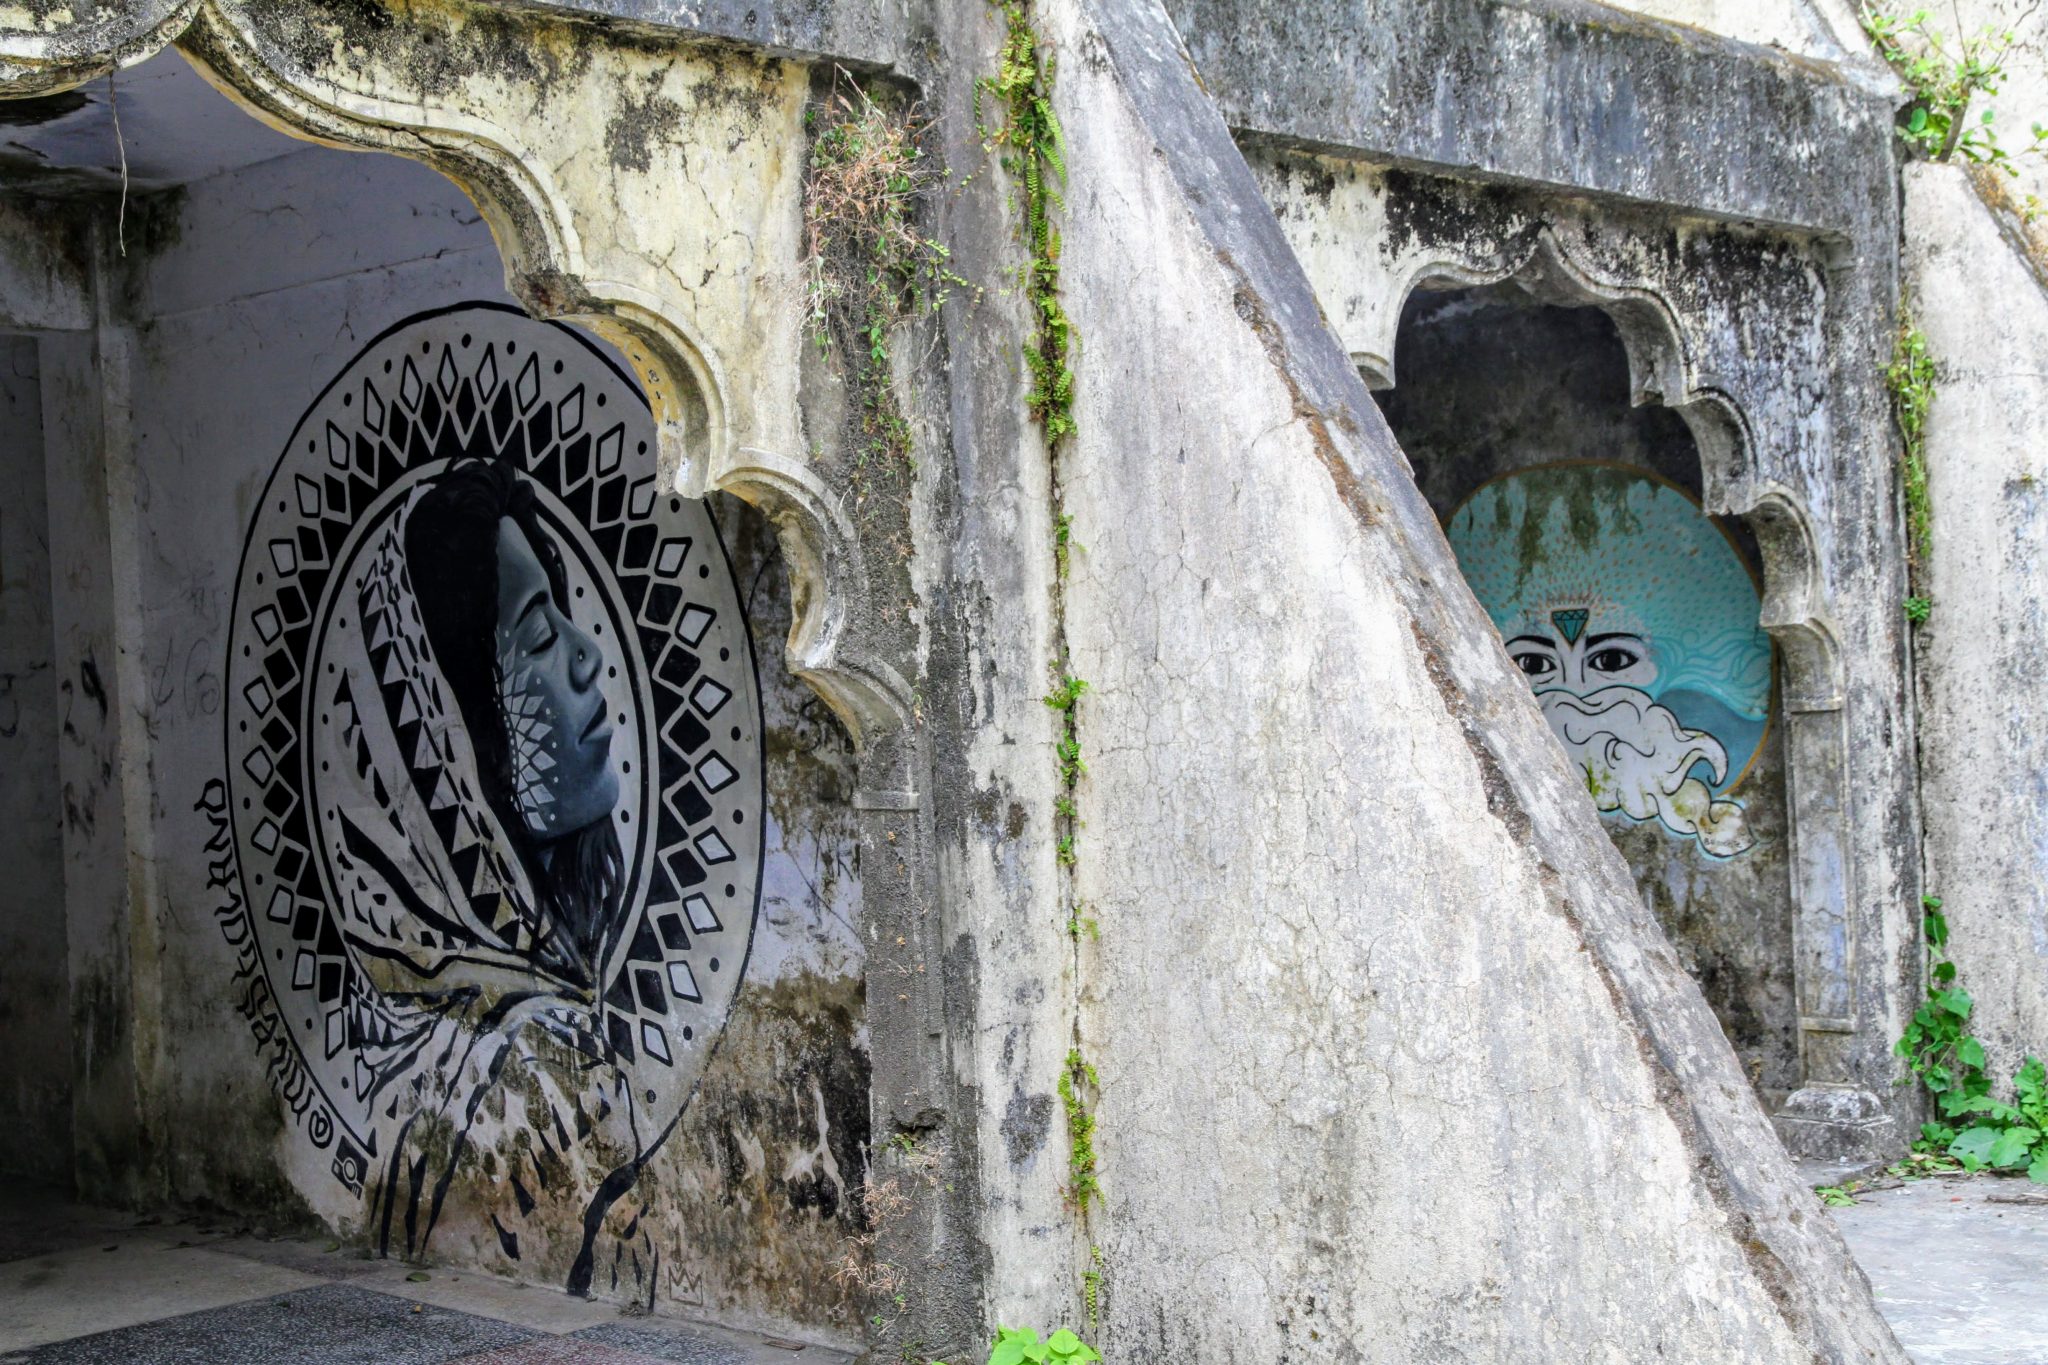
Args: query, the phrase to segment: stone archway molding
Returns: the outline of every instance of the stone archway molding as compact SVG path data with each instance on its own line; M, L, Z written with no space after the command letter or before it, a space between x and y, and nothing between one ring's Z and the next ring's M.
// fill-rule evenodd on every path
M340 148L392 153L430 165L462 187L489 223L504 259L510 291L536 316L582 323L615 344L633 366L655 410L661 467L682 495L728 491L762 507L778 526L796 600L787 661L834 709L864 752L910 722L913 690L882 650L865 645L868 578L859 536L827 480L799 452L796 380L801 298L794 280L800 225L801 115L809 76L800 66L724 53L715 66L696 48L458 0L411 6L405 26L382 23L364 7L318 0L286 7L257 0L162 0L140 5L106 4L68 21L50 0L30 0L42 27L0 38L0 97L42 93L145 58L175 42L209 80L263 121L290 135ZM786 280L761 263L790 262ZM876 776L889 788L907 784L895 773Z
M190 25L202 0L22 0L13 7L21 15L16 27L0 32L0 98L14 99L57 93L154 55Z
M1764 594L1760 624L1780 646L1786 734L1795 974L1803 1081L1775 1120L1796 1154L1846 1159L1882 1149L1890 1128L1881 1100L1853 1082L1846 1058L1848 1042L1867 1021L1857 999L1849 762L1843 653L1827 605L1824 567L1810 510L1798 490L1758 474L1754 454L1761 439L1729 381L1705 369L1689 339L1696 331L1666 292L1642 280L1617 279L1580 259L1554 225L1544 222L1530 236L1471 240L1469 254L1435 243L1428 255L1382 277L1379 298L1365 297L1353 314L1372 321L1361 357L1369 384L1393 386L1395 333L1407 299L1416 289L1491 285L1513 280L1538 299L1568 306L1597 306L1615 322L1628 357L1632 403L1656 402L1673 409L1686 421L1699 447L1705 505L1715 514L1743 516L1755 532L1763 556Z

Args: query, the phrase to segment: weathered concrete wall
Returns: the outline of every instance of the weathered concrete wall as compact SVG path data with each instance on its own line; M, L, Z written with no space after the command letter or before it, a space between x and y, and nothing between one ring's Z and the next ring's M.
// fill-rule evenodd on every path
M791 570L796 661L864 740L858 768L790 722L794 787L856 775L859 888L829 868L847 825L829 819L801 850L770 778L764 805L829 906L785 962L842 963L853 946L826 925L859 905L876 1168L911 1204L874 1248L906 1276L900 1303L879 1302L886 1353L966 1354L990 1321L1076 1321L1088 1270L1105 1275L1103 1341L1113 1359L1599 1355L1609 1358L1898 1359L1840 1245L1791 1175L1714 1019L1662 938L1452 563L1444 541L1159 6L1138 0L1063 0L1034 8L1059 64L1071 173L1062 213L1066 298L1080 329L1080 434L1050 463L1026 415L1028 302L999 288L1017 265L1015 184L992 168L933 207L940 236L990 293L894 346L917 458L881 526L848 509L859 454L841 439L856 396L801 362L797 129L813 72L665 44L646 25L529 27L531 12L425 0L409 5L209 5L194 48L277 119L433 160L475 190L534 306L608 314L622 338L661 343L648 383L690 378L698 401L664 400L660 442L686 488L731 484L769 506ZM749 1020L744 993L699 1099L652 1162L619 1246L718 1204L722 1228L775 1229L779 1197L832 1236L856 1163L840 1022L815 1024L850 995L789 973ZM973 6L933 6L907 57L934 104L949 173L981 164L973 82L996 65L1002 16ZM815 1266L793 1248L768 1286L760 1262L683 1270L681 1298L772 1317L792 1295L822 1328ZM1065 649L1088 680L1076 861L1058 847L1056 716L1041 700ZM1085 1083L1106 1198L1078 1210L1056 1079L1075 1045L1100 1069ZM275 1150L293 1154L292 1188L333 1194L307 1106L289 1065ZM175 492L234 546L259 507L222 482ZM575 1145L525 1093L489 1098L488 1127ZM779 1056L783 1093L749 1103L718 1075L725 1056ZM461 1180L446 1224L469 1257L506 1205L464 1201ZM360 347L284 327L277 348L334 366ZM197 362L160 354L171 324L134 344L166 377L197 375ZM206 932L219 904L188 873L175 905ZM1051 539L1062 510L1079 544L1062 588ZM224 433L212 422L173 432L190 459ZM622 1292L676 1273L619 1259ZM1725 93L1727 51L1696 89ZM722 1192L669 1162L726 1172ZM254 446L275 461L289 417ZM267 294L219 310L261 319ZM1575 29L1535 25L1569 49Z
M0 1168L64 1185L71 1178L69 1000L57 744L60 722L54 662L40 370L33 337L0 336L0 767L8 776L0 791L0 866L8 870L0 891L0 1054L10 1059L0 1087Z
M1877 379L1884 348L1868 319L1888 316L1889 259L1858 256L1842 270L1835 237L1717 225L1681 212L1639 210L1561 192L1431 175L1258 143L1249 157L1342 345L1376 384L1400 382L1394 348L1403 302L1415 288L1516 279L1545 299L1600 308L1616 321L1629 354L1631 400L1672 406L1693 430L1708 510L1743 515L1758 536L1765 582L1761 621L1779 645L1787 757L1794 951L1803 1080L1780 1114L1787 1140L1805 1155L1865 1161L1890 1155L1917 1126L1917 1095L1892 1083L1899 1069L1890 1047L1918 995L1917 857L1903 621L1895 606L1906 590L1899 545L1889 418ZM1857 211L1839 231L1881 241L1888 214ZM1811 196L1799 212L1844 213L1843 195ZM1881 143L1863 174L1889 178L1890 160ZM1684 191L1696 203L1719 190L1695 180Z
M1411 294L1395 350L1399 385L1376 396L1431 508L1445 524L1482 485L1514 470L1574 461L1617 462L1642 469L1700 499L1700 451L1683 419L1666 407L1631 405L1627 356L1614 323L1597 309L1545 307L1511 286ZM1759 1095L1774 1110L1801 1082L1781 736L1767 720L1760 740L1726 756L1728 784L1717 793L1742 805L1742 847L1709 852L1700 840L1667 828L1653 809L1631 802L1603 812L1603 821L1630 861L1639 889L1721 1021ZM1653 576L1663 565L1644 553L1633 585L1589 577L1582 587L1624 614L1686 583ZM1684 665L1686 652L1707 640L1691 636L1648 641L1667 677ZM1753 583L1760 573L1755 542L1738 522L1720 522ZM1561 688L1570 679L1531 676L1538 690ZM1758 608L1754 586L1746 606L1753 627ZM1767 663L1771 646L1758 632L1756 648ZM1578 543L1596 543L1588 522ZM1622 630L1595 622L1584 630Z
M1397 1361L1452 1348L1481 1359L1587 1350L1617 1358L1899 1358L1831 1230L1812 1216L1709 1011L1666 947L1507 660L1492 644L1428 511L1294 262L1161 13L1139 2L1060 8L1065 118L1074 172L1062 258L1081 335L1081 429L1061 479L1085 552L1065 599L1077 670L1093 682L1078 891L1103 921L1102 944L1079 949L1081 1044L1100 1071L1108 1346L1126 1358L1274 1359L1291 1351ZM1386 1229L1427 1230L1428 1255Z
M280 145L280 158L186 187L148 253L132 254L109 332L131 358L136 555L144 567L133 601L108 597L141 644L139 720L151 738L145 758L156 857L148 917L161 952L151 996L134 1002L150 1037L148 1120L165 1195L288 1217L308 1210L375 1246L390 1234L375 1218L380 1169L338 1183L335 1155L275 1047L250 1036L250 977L233 922L215 923L224 899L209 816L198 808L209 775L238 766L232 660L238 558L288 436L323 384L376 334L410 314L477 300L506 302L502 263L476 208L440 176L402 161ZM782 665L791 593L772 532L756 513L724 498L718 512L762 667L766 805L758 932L725 972L746 971L716 1056L670 1107L683 1111L675 1132L647 1146L618 1265L599 1260L594 1291L814 1335L856 1331L862 1304L833 1274L861 1231L868 1119L859 872L850 826L851 750L837 720ZM522 1251L489 1221L507 1175L490 1164L492 1100L453 1175L437 1239L420 1238L413 1252L555 1282L572 1269L558 1245L572 1230L498 1211L526 1237ZM284 996L291 965L280 956L273 993Z
M2041 660L2048 655L2048 459L2039 437L2048 388L2033 362L2048 342L2048 299L1959 168L1914 165L1906 173L1906 264L1918 319L1936 366L1936 388L1925 435L1934 532L1919 584L1934 606L1916 635L1922 725L1920 739L1928 888L1942 899L1951 927L1951 952L1976 1003L1971 1024L1991 1054L1990 1071L2003 1081L2029 1052L2048 1056L2048 742L2041 727Z

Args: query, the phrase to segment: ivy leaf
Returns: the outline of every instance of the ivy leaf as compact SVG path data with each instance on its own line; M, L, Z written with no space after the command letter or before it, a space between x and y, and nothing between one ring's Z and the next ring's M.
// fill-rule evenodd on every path
M2029 1179L2036 1183L2048 1185L2048 1147L2037 1149L2027 1172Z
M1965 1036L1959 1044L1957 1051L1958 1058L1968 1067L1981 1068L1985 1065L1986 1055L1981 1042L1973 1036Z
M1079 1365L1083 1362L1099 1361L1103 1358L1070 1330L1062 1328L1054 1332L1047 1343L1051 1350L1053 1359L1066 1365Z
M1976 1126L1961 1132L1950 1145L1949 1152L1963 1162L1967 1169L1976 1170L1987 1164L1993 1147L1998 1141L2001 1135L1998 1129L1984 1126Z
M2024 1107L2039 1112L2048 1102L2048 1070L2038 1056L2028 1055L2025 1064L2015 1076L2015 1091L2020 1104Z
M1925 130L1928 120L1928 114L1925 106L1915 106L1908 119L1907 129L1910 133L1919 134Z
M1989 1164L2001 1168L2016 1166L2021 1164L2030 1148L2035 1144L2040 1135L2037 1129L2021 1126L2015 1126L2005 1130L1991 1147L1989 1154Z

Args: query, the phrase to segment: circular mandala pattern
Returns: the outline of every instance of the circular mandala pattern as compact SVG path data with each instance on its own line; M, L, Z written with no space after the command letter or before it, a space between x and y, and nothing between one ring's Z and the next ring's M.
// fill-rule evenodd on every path
M471 306L403 322L367 347L312 403L270 477L242 554L230 638L225 819L240 876L240 943L253 1000L268 990L258 1029L297 1113L343 1183L356 1191L421 1092L421 1074L446 1064L451 1031L473 1037L537 1026L567 1068L611 1073L652 1132L665 1132L686 1102L720 1033L751 947L763 833L758 679L737 588L707 508L658 487L650 415L636 387L576 332L495 307Z

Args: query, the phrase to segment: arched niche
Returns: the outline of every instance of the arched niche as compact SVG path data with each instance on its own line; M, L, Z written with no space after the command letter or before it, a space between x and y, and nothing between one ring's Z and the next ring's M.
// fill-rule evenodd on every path
M387 152L426 163L456 182L485 215L505 261L508 288L537 317L579 322L615 343L633 366L656 411L662 461L682 495L726 490L759 506L780 531L797 604L787 651L791 669L816 689L880 768L862 784L887 808L913 803L912 783L890 741L913 716L912 692L891 646L872 639L865 552L838 492L802 453L794 378L796 300L760 263L797 260L798 166L782 149L798 144L807 73L768 58L723 58L716 80L751 82L745 126L736 126L730 104L710 108L711 59L686 45L556 25L477 4L414 12L396 34L348 4L268 5L245 0L157 0L151 4L49 14L44 30L11 34L0 48L0 95L45 93L117 69L174 41L215 84L264 121L292 135L343 148ZM701 183L699 212L679 213L662 197L721 175L728 183ZM698 138L718 147L690 161Z
M576 31L595 67L521 87L536 98L510 102L463 85L462 73L424 72L397 50L354 66L348 45L303 42L323 22L344 23L361 5L287 7L223 4L187 5L148 32L73 68L88 75L114 70L172 40L235 102L286 133L340 149L387 152L430 167L458 185L491 227L511 291L534 316L578 323L611 341L653 403L665 479L682 496L733 495L750 504L756 541L764 521L780 549L770 590L789 602L785 656L790 670L824 701L805 708L826 730L841 727L859 748L858 777L842 793L861 842L897 842L918 802L907 733L914 706L897 636L878 625L860 527L847 515L844 496L798 438L794 382L798 299L763 287L748 308L733 305L751 283L789 261L800 208L795 156L808 77L765 60L724 58L712 74L686 46ZM550 142L561 118L588 118L593 86L604 99L662 89L673 96L641 143L614 149L586 176ZM672 161L700 133L743 167L762 148L759 194L706 194L710 220L688 237L662 236L665 215L644 210L691 188ZM691 90L715 77L753 83L756 144L733 153L731 120L722 114L715 130L692 129ZM897 862L901 878L868 896L862 919L881 920L891 896L912 897L914 877ZM848 1183L834 1189L839 1200L859 1199L857 1164L841 1155ZM486 30L500 18L481 5L467 17ZM799 1095L823 1126L825 1100ZM896 1099L875 1076L876 1108ZM449 29L410 37L453 43ZM305 1090L282 1086L287 1105Z
M1627 402L1668 408L1681 419L1697 451L1699 492L1706 512L1739 518L1753 542L1762 577L1758 623L1777 645L1792 918L1791 947L1799 1058L1798 1077L1780 1111L1780 1126L1796 1149L1803 1135L1798 1125L1811 1114L1836 1127L1874 1122L1881 1106L1854 1083L1842 1059L1846 1042L1868 1021L1859 1013L1853 957L1855 900L1842 651L1828 611L1826 585L1813 517L1801 492L1758 473L1759 433L1733 386L1702 365L1697 323L1688 321L1668 292L1641 278L1616 277L1574 251L1571 233L1540 222L1510 235L1465 238L1463 254L1438 241L1401 268L1362 282L1353 303L1353 355L1370 387L1397 391L1399 330L1408 302L1419 291L1510 289L1535 305L1596 309L1611 321L1627 360Z

